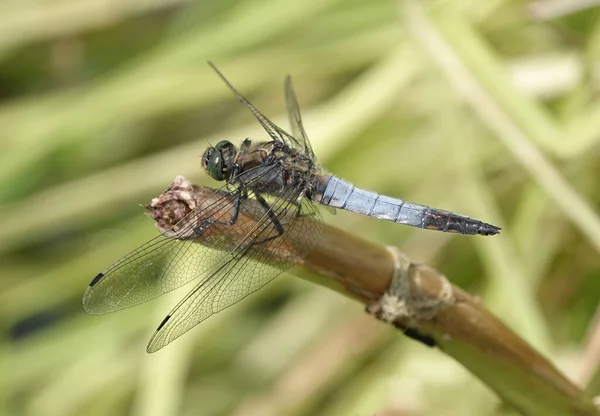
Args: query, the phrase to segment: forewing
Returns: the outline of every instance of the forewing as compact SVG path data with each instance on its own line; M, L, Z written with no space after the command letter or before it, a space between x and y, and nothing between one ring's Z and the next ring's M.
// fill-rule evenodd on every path
M85 311L91 314L105 314L146 302L183 285L194 279L201 279L211 275L215 269L228 262L238 243L245 236L239 228L218 224L231 220L235 197L228 185L207 195L201 203L173 227L175 231L155 237L122 258L94 278L84 293L83 304ZM272 170L281 168L273 164L272 169L264 169L264 175L272 174ZM247 181L250 186L254 180L260 180L262 175L256 175L253 180ZM243 175L252 174L253 170L247 170Z
M148 352L157 351L212 315L234 304L262 287L289 267L304 257L312 248L323 232L320 215L314 204L299 194L297 190L290 190L287 195L270 202L270 214L262 206L258 208L255 200L245 201L243 209L257 219L242 223L247 236L231 256L230 261L218 268L206 279L195 287L171 312L158 327L148 346ZM284 230L281 236L273 222L275 216Z
M234 87L216 67L212 62L208 62L208 63L234 94L251 112L271 138L273 140L283 142L292 147L301 149L304 147L294 137L283 130L265 116L247 99Z
M285 81L285 91L286 105L290 124L292 131L292 135L298 140L302 142L305 153L314 159L314 153L306 132L303 125L299 105L293 86L291 77L288 75Z

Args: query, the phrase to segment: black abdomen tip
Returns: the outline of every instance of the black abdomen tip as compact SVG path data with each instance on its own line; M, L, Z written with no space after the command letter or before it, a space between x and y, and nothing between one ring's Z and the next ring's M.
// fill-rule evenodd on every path
M91 287L98 283L104 276L104 274L103 273L99 273L91 282L89 285Z
M489 224L485 223L481 223L479 227L478 226L477 234L483 235L486 236L495 235L500 233L501 227L499 227Z

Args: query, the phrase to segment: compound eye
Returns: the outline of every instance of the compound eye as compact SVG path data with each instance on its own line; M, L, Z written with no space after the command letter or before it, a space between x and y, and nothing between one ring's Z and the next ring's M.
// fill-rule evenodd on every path
M203 155L201 159L201 163L202 167L204 170L208 170L208 165L213 153L215 152L215 148L214 147L210 147L208 148L207 148Z
M224 140L219 142L216 146L207 148L202 158L202 166L212 178L219 181L228 180L232 167L234 166L237 153L237 149L231 142Z
M213 151L209 156L207 161L207 165L206 169L209 175L214 179L218 181L221 181L225 179L224 172L224 163L222 155L220 151Z
M226 140L223 140L216 144L215 149L220 151L225 150L227 150L233 148L234 146L232 143Z

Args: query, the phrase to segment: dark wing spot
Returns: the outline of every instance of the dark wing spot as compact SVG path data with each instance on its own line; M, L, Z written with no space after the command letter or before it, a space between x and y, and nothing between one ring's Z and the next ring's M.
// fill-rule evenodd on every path
M89 285L91 287L97 284L104 276L104 274L103 273L99 273L91 282Z
M158 327L156 331L160 331L160 330L166 323L171 317L171 315L167 315L163 320Z

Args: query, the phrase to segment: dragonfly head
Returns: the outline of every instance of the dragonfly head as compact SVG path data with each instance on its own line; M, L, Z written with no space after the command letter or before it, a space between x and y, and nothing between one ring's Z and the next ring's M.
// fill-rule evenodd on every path
M233 171L235 160L238 150L231 142L225 140L219 142L216 146L207 148L202 158L202 166L212 178L218 181L228 180Z

